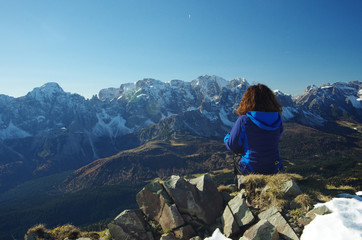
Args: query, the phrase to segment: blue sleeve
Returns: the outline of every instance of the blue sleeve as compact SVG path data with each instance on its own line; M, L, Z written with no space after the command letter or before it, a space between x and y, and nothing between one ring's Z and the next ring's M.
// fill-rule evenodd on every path
M230 133L227 134L224 139L224 142L228 150L238 153L242 152L243 139L242 138L243 135L242 128L241 118L239 117L237 121L235 123Z

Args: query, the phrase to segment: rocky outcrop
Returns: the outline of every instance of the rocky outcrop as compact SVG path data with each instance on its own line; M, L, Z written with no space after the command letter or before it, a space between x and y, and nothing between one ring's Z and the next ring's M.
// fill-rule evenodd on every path
M139 210L127 210L120 214L109 226L110 235L116 240L127 239L160 239L164 240L185 239L203 239L212 235L219 228L227 238L246 240L259 239L270 240L277 240L281 239L292 240L300 240L283 215L281 209L273 206L263 211L251 207L248 201L248 192L244 189L233 194L225 193L221 194L210 176L206 174L200 177L188 180L180 176L173 175L163 182L157 181L148 184L137 194L136 199L139 206ZM279 184L284 195L292 198L302 192L294 180L286 179ZM240 180L240 186L246 183ZM223 189L231 190L231 186ZM260 191L270 191L268 188Z
M240 232L242 227L247 225L253 222L254 221L254 217L246 203L246 199L242 198L242 194L240 192L239 194L229 201L226 207L222 216L223 229L224 235L228 237Z
M282 237L284 238L282 239L293 240L300 240L294 231L285 219L278 210L277 208L273 207L269 209L263 212L258 215L259 219L264 220L262 219L266 220L274 226Z
M286 182L283 185L283 189L285 194L291 196L296 196L300 194L302 194L302 192L301 190L294 180L290 180Z
M136 197L138 205L148 220L154 221L158 223L164 232L172 231L174 236L180 239L188 239L201 233L203 236L205 232L211 231L206 226L212 225L221 214L223 206L223 199L212 179L207 174L198 178L187 180L179 176L174 175L169 178L162 184L159 182L154 182L147 185L138 193Z
M279 235L275 226L271 224L268 220L262 219L264 220L261 220L256 224L252 227L245 231L244 236L238 240L253 240L257 239L264 240L279 240Z
M141 240L154 240L152 233L149 231L147 231L147 224L143 217L141 210L125 210L120 214L108 225L109 231L112 237L117 240L118 239Z
M307 213L308 209L304 207L298 208L294 216L300 215L300 211L305 210L303 217L293 218L289 216L297 209L289 208L289 202L284 207L271 204L266 210L252 206L250 196L257 197L254 192L275 192L276 183L272 183L271 178L277 178L277 182L282 192L277 192L278 196L287 197L283 200L291 201L297 193L299 197L304 197L295 180L290 181L291 175L286 174L275 176L248 176L241 182L246 188L238 191L234 185L217 187L210 175L206 174L197 178L189 179L174 175L163 181L156 181L148 184L137 194L136 199L140 209L126 210L119 214L108 226L108 231L101 233L82 233L75 226L61 227L57 230L48 230L41 224L28 230L25 239L47 239L52 240L65 238L54 234L62 229L67 234L60 234L70 239L88 239L92 240L101 239L124 240L175 240L179 239L186 240L216 239L263 240L299 240L300 232L298 228L307 224L318 214L327 214L331 212L324 206L312 210ZM246 186L252 182L255 187L253 191ZM297 221L299 226L294 226Z

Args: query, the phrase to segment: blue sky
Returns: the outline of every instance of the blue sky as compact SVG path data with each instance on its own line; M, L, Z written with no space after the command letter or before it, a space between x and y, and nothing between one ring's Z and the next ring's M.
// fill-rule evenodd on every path
M81 0L44 1L0 0L0 93L18 97L47 82L57 82L67 92L78 93L88 98L98 93L101 88L118 87L123 83L132 82L145 78L153 78L163 81L175 79L190 81L202 75L217 75L228 80L238 77L244 77L251 83L263 83L272 88L294 95L301 94L307 85L313 84L320 85L328 82L362 80L362 1L356 0L302 0L247 0L119 0L115 1Z

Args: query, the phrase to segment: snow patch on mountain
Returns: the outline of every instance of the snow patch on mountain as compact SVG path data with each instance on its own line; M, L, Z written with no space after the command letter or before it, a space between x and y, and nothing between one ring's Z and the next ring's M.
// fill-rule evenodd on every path
M96 136L98 137L103 136L108 136L112 138L116 138L115 137L124 135L134 131L134 130L129 128L125 126L126 122L126 120L119 115L118 115L114 117L109 116L104 109L103 109L101 113L97 113L97 117L98 121L94 127L93 128L92 133Z
M192 87L199 90L203 95L205 99L209 99L215 101L217 101L219 97L218 93L219 93L222 88L226 87L229 83L230 82L220 77L214 75L212 76L205 75L200 77L196 79L191 82Z
M194 107L193 107L189 107L185 110L188 111L194 111L199 109Z
M33 98L38 101L42 101L50 99L59 94L60 94L64 93L63 89L56 83L54 82L50 82L40 86L42 87L35 88L30 92L27 95L27 97L29 97Z
M357 98L356 96L350 95L352 96L348 96L348 98L351 102L352 105L356 108L362 108L361 98Z
M317 114L307 111L304 111L304 110L302 111L306 118L307 119L309 120L310 125L315 126L323 126L326 121L324 118Z
M230 121L228 118L228 116L224 108L222 107L220 110L219 115L220 119L224 125L225 125L229 127L233 127L234 123L235 122Z
M29 133L21 129L16 126L10 121L10 122L6 128L2 129L0 129L0 139L5 140L3 139L8 139L25 138L31 136Z
M120 93L121 89L119 88L108 88L100 90L98 95L100 100L103 101L116 99L121 95Z
M287 121L293 119L296 115L297 113L298 115L298 111L295 108L291 107L283 107L282 118L283 121Z
M216 115L214 114L216 113L205 111L207 110L203 110L202 113L204 116L212 122L216 121L218 120L218 116Z

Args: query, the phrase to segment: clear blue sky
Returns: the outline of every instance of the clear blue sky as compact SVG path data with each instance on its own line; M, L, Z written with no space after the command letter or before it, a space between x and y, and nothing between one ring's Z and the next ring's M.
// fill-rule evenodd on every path
M0 0L0 93L18 97L47 82L58 82L65 91L80 94L88 98L98 93L101 88L118 87L123 83L132 82L149 77L164 81L175 79L190 81L201 75L217 75L228 80L238 77L244 77L251 83L262 82L275 89L294 95L301 94L307 85L313 84L320 85L328 82L362 80L362 1L358 0L218 0L107 0L63 0L59 1L39 0Z

